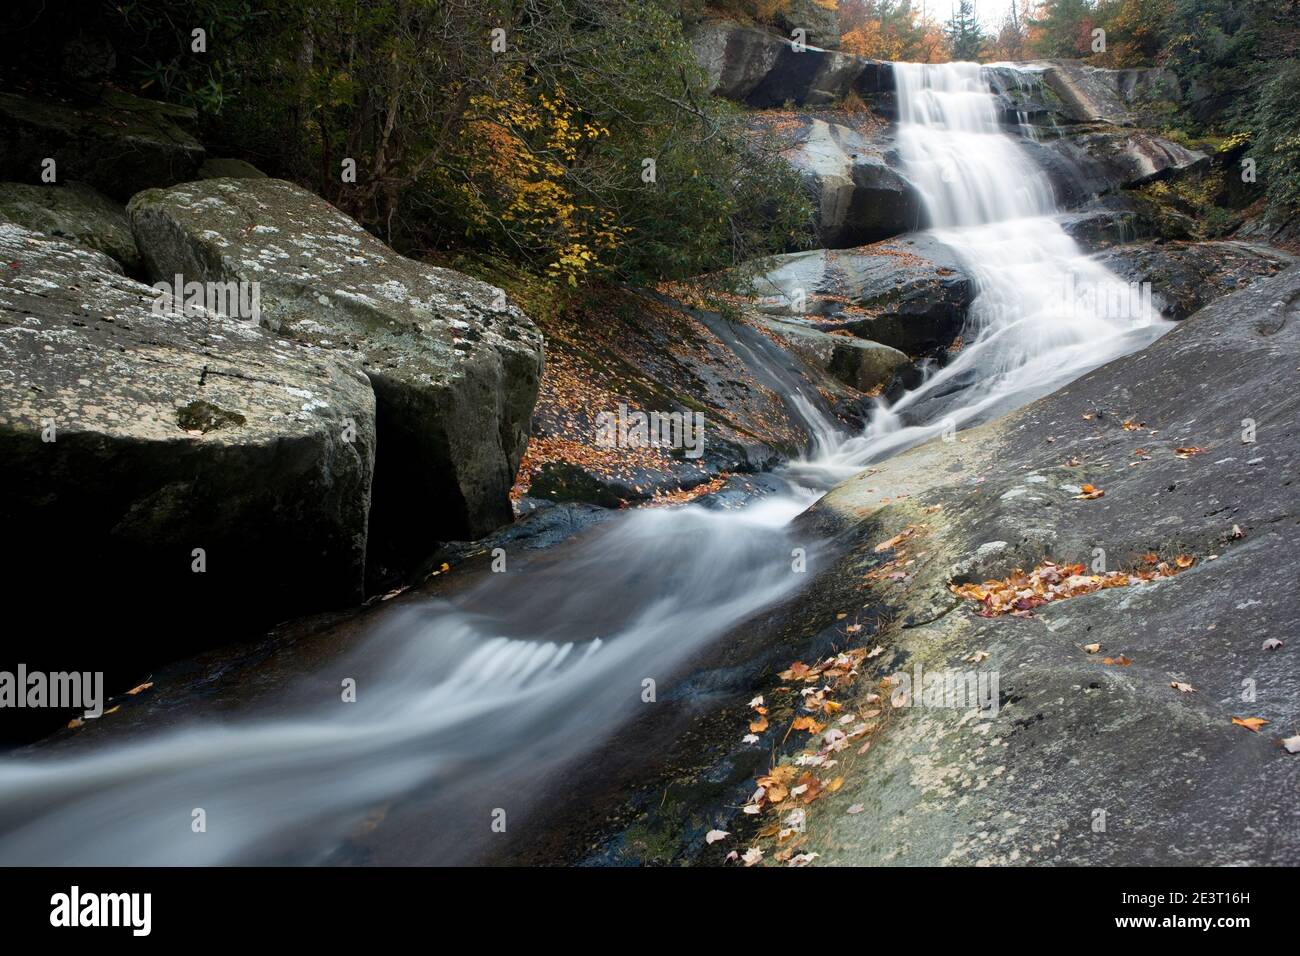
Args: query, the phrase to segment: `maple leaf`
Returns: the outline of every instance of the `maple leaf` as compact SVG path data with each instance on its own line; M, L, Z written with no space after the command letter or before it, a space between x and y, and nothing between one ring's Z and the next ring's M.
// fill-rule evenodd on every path
M824 729L824 725L818 723L815 719L810 716L800 716L795 718L791 725L793 730L804 730L814 734L819 733Z
M1258 733L1261 728L1270 722L1260 717L1250 717L1246 718L1232 717L1232 724L1240 726L1252 731Z
M756 734L764 732L768 728L769 724L767 718L764 716L760 716L757 720L753 721L748 725L751 732Z
M1133 663L1132 660L1121 654L1118 658L1105 657L1102 661L1103 665L1129 666Z
M1268 651L1274 651L1283 646L1284 642L1275 638L1270 638L1263 641L1262 649Z
M763 859L763 851L758 847L754 846L747 849L741 858L747 867L753 866Z

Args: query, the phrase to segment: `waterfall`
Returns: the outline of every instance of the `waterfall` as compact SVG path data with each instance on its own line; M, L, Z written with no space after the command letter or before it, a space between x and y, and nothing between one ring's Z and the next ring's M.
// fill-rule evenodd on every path
M963 332L964 345L948 363L894 403L879 401L866 432L841 444L818 462L830 477L847 477L864 466L936 435L980 423L1052 391L1085 372L1144 345L1172 326L1150 306L1150 299L1087 256L1057 222L1051 183L1001 124L998 102L977 63L921 64L894 64L900 118L897 141L905 175L919 190L933 235L950 248L975 281L976 293Z

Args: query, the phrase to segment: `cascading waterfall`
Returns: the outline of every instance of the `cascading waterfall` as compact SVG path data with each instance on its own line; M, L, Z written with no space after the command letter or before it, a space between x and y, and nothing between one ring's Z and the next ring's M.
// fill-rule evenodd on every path
M898 143L906 177L919 189L934 236L952 249L975 281L977 293L965 325L964 346L948 364L892 405L880 402L865 433L843 443L821 463L831 476L845 477L866 465L945 431L973 425L1052 391L1085 372L1144 345L1171 327L1135 289L1086 255L1057 222L1051 182L1001 126L997 101L975 63L899 64L894 64L900 115Z
M1048 183L999 127L994 101L974 64L897 66L901 147L908 174L922 192L936 235L955 250L979 284L964 347L950 363L892 405L880 405L866 433L846 440L804 395L787 396L815 436L813 456L786 470L790 490L731 512L697 506L625 513L504 575L487 574L449 601L419 596L393 603L342 659L300 676L273 705L66 754L51 750L0 761L0 864L191 864L329 861L379 806L396 818L399 862L461 862L481 857L491 808L515 801L610 738L642 706L642 679L670 674L730 628L793 593L809 576L790 573L790 521L832 481L950 426L968 425L1041 394L1159 334L1164 323L1156 317L1126 318L1060 301L1067 287L1128 293L1114 276L1090 261L1053 221ZM340 703L340 677L357 680L357 702ZM190 826L194 807L206 811L207 831L196 835Z

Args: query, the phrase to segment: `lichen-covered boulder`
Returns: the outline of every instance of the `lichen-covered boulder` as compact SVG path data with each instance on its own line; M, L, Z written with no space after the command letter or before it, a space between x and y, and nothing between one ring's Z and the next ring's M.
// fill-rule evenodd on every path
M139 190L152 186L167 185L189 178L203 160L204 147L182 127L195 118L192 110L109 90L96 103L75 105L59 101L34 99L0 91L0 177L27 183L43 182L44 160L54 159L55 182L83 181L112 197L124 201Z
M287 337L347 355L361 363L376 392L379 444L371 525L372 576L407 569L431 553L439 541L477 538L513 519L508 495L525 448L542 365L542 338L528 317L495 287L450 270L429 266L399 255L329 203L292 184L276 179L215 179L140 193L128 206L135 234L150 276L169 282L178 273L188 280L235 280L259 283L261 321Z
M37 232L103 252L130 273L137 273L141 268L141 261L124 207L82 183L71 183L65 186L35 186L16 183L0 183L0 218Z
M262 328L209 313L171 314L149 287L123 276L105 255L2 223L0 244L0 518L8 543L2 560L6 586L41 608L43 622L38 641L6 642L4 659L55 661L74 669L147 667L183 652L235 638L294 614L346 605L362 598L374 441L374 397L363 373L322 350L278 340ZM76 601L54 600L64 586L76 594Z

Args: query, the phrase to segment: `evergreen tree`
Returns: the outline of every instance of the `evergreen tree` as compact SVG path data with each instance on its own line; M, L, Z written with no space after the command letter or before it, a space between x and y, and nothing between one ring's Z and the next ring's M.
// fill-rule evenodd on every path
M959 0L959 5L948 22L945 29L951 48L953 61L973 61L978 59L987 39L976 17L974 0Z

